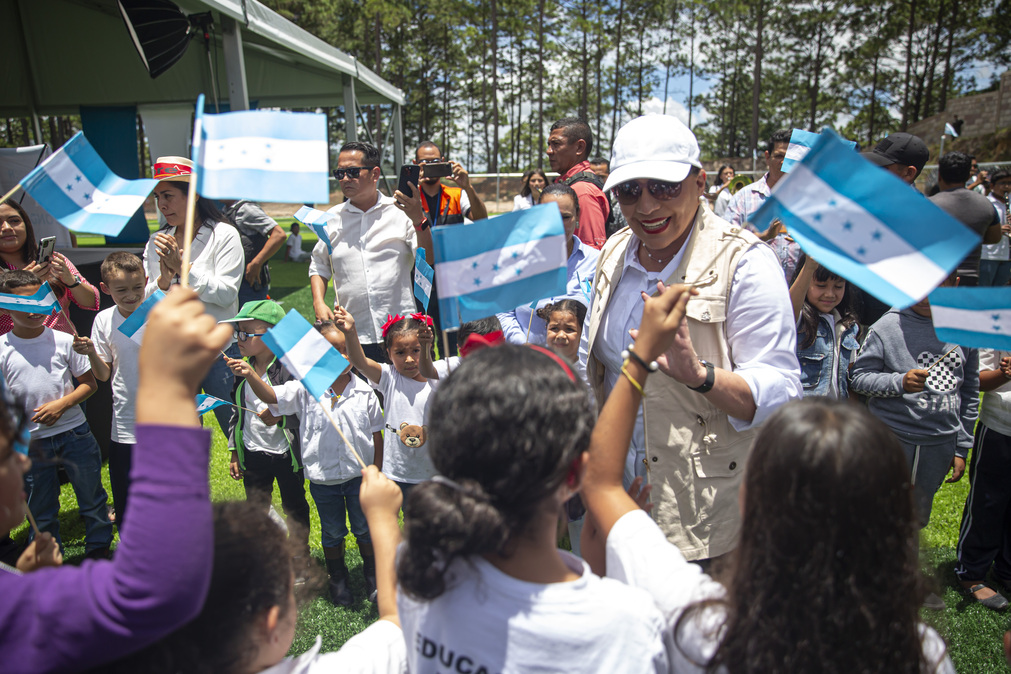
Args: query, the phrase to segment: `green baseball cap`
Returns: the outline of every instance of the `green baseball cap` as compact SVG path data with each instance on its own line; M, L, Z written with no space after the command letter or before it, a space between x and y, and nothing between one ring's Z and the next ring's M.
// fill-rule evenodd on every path
M247 302L243 305L237 315L231 319L220 321L222 323L235 323L245 320L260 320L276 326L286 315L282 307L277 303L271 300L258 300Z

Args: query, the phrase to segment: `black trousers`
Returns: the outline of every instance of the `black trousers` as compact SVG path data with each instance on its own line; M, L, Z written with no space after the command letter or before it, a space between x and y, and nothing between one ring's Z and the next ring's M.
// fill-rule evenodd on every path
M305 494L304 474L301 468L296 471L292 470L290 453L274 454L247 450L244 454L245 467L243 480L247 501L253 502L267 511L271 503L274 481L276 480L285 514L305 530L297 535L300 541L303 537L307 542L310 523L310 510Z
M997 577L1006 584L1011 583L1011 438L988 428L981 422L977 426L969 470L970 491L964 507L957 548L956 574L962 581L983 581L992 565Z
M135 444L110 441L109 446L108 466L112 493L116 514L116 528L121 528L125 520L129 487L130 482L129 478L132 462L132 452Z

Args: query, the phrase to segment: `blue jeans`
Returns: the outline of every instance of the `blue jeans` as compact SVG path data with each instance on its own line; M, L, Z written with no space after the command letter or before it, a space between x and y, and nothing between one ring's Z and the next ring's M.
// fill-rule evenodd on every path
M234 381L234 376L222 357L218 357L214 362L201 385L204 393L233 403L231 396ZM222 405L212 410L219 423L223 434L227 437L229 429L229 422L234 408L230 405L226 406ZM233 343L225 351L231 359L240 357L237 343Z
M979 286L993 286L997 287L1007 285L1011 277L1011 261L987 260L981 259L979 265Z
M255 289L243 277L238 294L238 303L240 309L247 302L267 299L269 288L267 284L262 285Z
M29 454L32 461L32 468L25 478L28 495L28 503L40 530L50 532L57 542L61 543L58 515L60 490L58 468L61 464L65 467L78 502L78 508L86 527L86 552L109 547L113 534L107 511L107 495L101 483L102 462L100 449L86 422L73 429L50 437L31 441ZM30 532L29 541L34 537Z
M339 484L326 485L310 482L309 487L311 496L316 504L320 520L322 545L326 548L340 547L348 532L346 520L350 520L351 528L359 544L370 542L370 535L365 517L359 502L359 495L362 479L358 477Z

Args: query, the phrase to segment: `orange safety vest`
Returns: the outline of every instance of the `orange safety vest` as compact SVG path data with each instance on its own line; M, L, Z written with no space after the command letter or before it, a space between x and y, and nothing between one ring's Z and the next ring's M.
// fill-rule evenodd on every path
M464 221L464 216L461 209L461 201L462 189L453 187L441 186L441 190L439 202L439 212L435 214L426 212L427 217L432 226L436 226L456 224L462 224ZM426 194L425 207L427 208L428 203Z

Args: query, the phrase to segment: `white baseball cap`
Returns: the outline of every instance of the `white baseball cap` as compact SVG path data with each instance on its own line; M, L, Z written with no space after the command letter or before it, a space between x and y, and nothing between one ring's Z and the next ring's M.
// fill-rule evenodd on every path
M697 140L689 128L674 116L651 114L634 119L619 129L614 140L610 167L611 171L603 189L608 190L623 182L638 179L652 179L675 183L684 180L688 175L692 167L702 168Z

